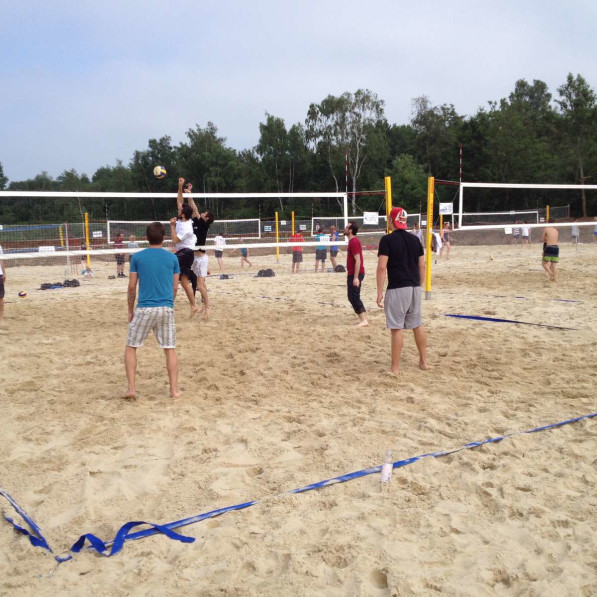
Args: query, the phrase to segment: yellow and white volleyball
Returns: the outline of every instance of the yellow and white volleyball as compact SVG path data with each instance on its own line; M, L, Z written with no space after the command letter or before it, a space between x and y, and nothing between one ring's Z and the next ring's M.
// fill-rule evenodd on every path
M27 296L27 292L23 290L22 290L18 292L18 296L21 298L23 298Z
M153 173L156 179L162 179L166 177L167 173L166 169L162 166L155 166L153 170Z

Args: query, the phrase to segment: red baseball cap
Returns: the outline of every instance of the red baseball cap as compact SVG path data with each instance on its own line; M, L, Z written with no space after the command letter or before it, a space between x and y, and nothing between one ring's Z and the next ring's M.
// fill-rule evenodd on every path
M398 229L408 229L407 222L407 214L406 210L400 207L393 207L390 213L390 218L394 223L395 227Z

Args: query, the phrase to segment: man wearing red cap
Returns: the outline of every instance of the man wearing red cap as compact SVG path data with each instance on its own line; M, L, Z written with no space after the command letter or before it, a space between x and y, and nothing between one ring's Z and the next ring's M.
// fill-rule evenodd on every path
M401 207L391 209L390 218L391 233L382 237L379 244L376 278L377 282L377 305L384 308L387 328L391 330L391 365L390 372L395 374L399 373L400 359L403 346L403 329L412 329L419 354L419 367L424 370L428 368L426 361L426 338L421 316L421 282L425 273L425 265L423 248L419 239L407 231L407 212ZM388 283L384 302L383 287L387 273Z

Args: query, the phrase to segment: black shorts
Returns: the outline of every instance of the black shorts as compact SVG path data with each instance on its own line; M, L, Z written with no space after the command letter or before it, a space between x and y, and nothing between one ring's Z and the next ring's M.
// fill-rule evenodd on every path
M220 251L216 250L215 252L215 256L217 259L222 258L223 254L223 251Z
M125 256L121 254L119 254L115 256L117 265L123 265L125 262Z
M334 257L335 258L338 254L339 250L337 249L330 249L330 257Z
M191 279L191 268L193 264L194 258L194 253L192 249L185 248L180 250L176 253L176 257L178 258L180 270L180 275Z
M301 251L293 251L292 254L292 262L295 263L301 263L303 260L303 255Z
M327 256L327 250L325 249L316 249L316 261L322 260L320 261L325 261Z
M0 299L4 298L5 294L4 277L3 275L0 275Z

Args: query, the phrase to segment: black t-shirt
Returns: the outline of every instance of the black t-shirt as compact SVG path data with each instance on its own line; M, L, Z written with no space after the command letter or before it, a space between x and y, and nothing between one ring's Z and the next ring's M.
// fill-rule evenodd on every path
M387 289L420 286L419 263L420 256L424 255L423 248L418 238L406 230L395 230L390 234L386 235L381 238L379 245L378 256L382 255L388 257L387 269L388 281Z
M200 217L193 217L192 220L193 227L193 231L196 237L196 242L197 246L205 246L206 244L208 230L211 225L207 221Z

